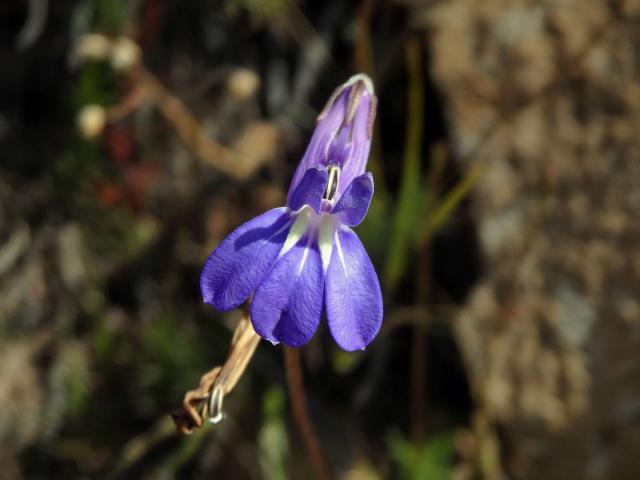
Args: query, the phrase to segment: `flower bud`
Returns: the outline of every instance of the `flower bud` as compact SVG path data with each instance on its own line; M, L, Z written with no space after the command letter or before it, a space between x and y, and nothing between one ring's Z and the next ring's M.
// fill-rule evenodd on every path
M330 167L337 181L335 192L337 199L342 194L353 179L364 173L372 140L372 128L375 117L377 99L370 78L362 73L352 77L335 91L318 117L316 127L308 147L295 173L289 192L289 198L297 187L307 170L311 168L319 168L328 171Z

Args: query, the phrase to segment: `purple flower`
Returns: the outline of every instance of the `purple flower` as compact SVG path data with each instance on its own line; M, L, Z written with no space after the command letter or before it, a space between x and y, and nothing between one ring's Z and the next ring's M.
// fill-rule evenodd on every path
M201 274L201 289L204 301L223 311L237 307L253 294L250 315L256 332L269 341L295 347L306 344L317 329L325 306L330 332L339 346L348 351L362 349L372 341L381 327L383 311L381 291L375 270L360 240L351 228L361 223L367 212L374 190L372 174L365 170L371 143L372 127L375 116L376 100L371 79L360 73L337 89L318 118L317 125L307 149L295 173L288 193L287 206L271 210L242 225L229 235L211 254Z

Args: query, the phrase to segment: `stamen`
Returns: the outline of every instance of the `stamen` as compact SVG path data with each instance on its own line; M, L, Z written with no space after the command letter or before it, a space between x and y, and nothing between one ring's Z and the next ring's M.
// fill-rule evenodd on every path
M357 81L353 86L349 94L347 110L347 114L344 121L343 125L346 125L352 122L353 118L354 118L363 95L366 90L365 84L361 81Z
M328 171L329 175L327 186L323 196L324 200L325 199L331 202L337 191L340 171L339 167L333 165L328 167Z
M376 115L377 105L377 96L371 96L370 105L367 121L367 132L370 139L373 134L373 128Z

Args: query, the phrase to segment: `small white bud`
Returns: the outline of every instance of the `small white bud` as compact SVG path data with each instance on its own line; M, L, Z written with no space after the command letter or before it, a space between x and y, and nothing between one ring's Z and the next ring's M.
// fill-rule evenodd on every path
M140 47L132 40L126 37L121 37L114 42L111 54L111 64L114 70L124 72L128 71L139 63L142 55Z
M227 81L227 88L230 95L237 101L243 101L254 95L260 86L260 79L254 71L246 68L239 68L230 75Z
M104 129L106 122L106 112L103 107L95 104L91 104L83 107L77 114L77 126L80 133L85 139L92 140L98 137Z

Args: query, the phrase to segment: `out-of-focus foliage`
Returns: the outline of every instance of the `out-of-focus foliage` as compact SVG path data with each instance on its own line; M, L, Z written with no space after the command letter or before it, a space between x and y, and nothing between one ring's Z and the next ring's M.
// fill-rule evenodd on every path
M400 479L405 480L439 479L446 480L453 478L452 464L455 450L452 435L441 435L435 437L425 444L416 444L396 433L390 436L389 442L392 454L398 465Z
M261 471L265 479L274 480L283 480L288 478L287 469L288 457L290 449L289 442L285 420L286 410L285 392L281 388L273 387L266 391L263 398L263 416L262 425L257 437L257 441L260 454Z

